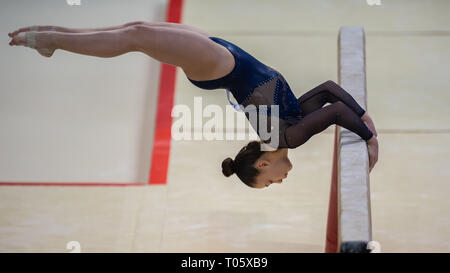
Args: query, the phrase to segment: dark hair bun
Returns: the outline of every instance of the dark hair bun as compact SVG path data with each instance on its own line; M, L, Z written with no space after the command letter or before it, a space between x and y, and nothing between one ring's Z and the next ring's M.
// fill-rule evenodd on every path
M253 150L260 149L261 147L261 146L260 142L256 141L251 141L251 142L247 144L247 149L249 150Z
M222 171L225 176L228 177L235 173L234 164L234 163L233 159L229 158L226 158L222 163Z

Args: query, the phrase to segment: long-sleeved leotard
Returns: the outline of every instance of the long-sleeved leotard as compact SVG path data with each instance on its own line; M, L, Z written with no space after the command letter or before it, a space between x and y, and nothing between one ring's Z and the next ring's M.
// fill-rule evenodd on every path
M261 105L279 105L279 113L277 117L279 122L278 133L278 146L272 148L295 148L303 144L312 136L321 132L333 124L341 126L359 135L362 139L367 140L371 138L373 134L361 119L365 112L349 93L333 81L327 81L307 92L297 99L284 78L278 71L264 64L237 46L220 38L212 37L209 38L228 49L233 55L235 59L235 66L229 74L221 78L207 81L195 81L188 78L193 84L203 89L225 89L232 94L242 108L251 105L257 106L258 120L249 119L250 123L261 138L262 132L258 125L260 114L259 110ZM265 131L271 131L270 118L267 118L267 127ZM270 139L262 139L265 143L272 144ZM266 115L272 115L270 108ZM322 107L325 103L333 103L327 106ZM249 118L249 112L245 112L246 117ZM238 109L237 105L231 102Z
M352 96L336 83L332 81L327 81L302 95L298 100L304 117L295 124L288 127L284 132L285 136L286 145L290 148L299 146L306 142L311 136L321 132L333 124L339 125L359 135L364 140L369 140L374 135L360 118L364 115L365 111L355 100ZM322 107L325 103L331 103L333 104Z

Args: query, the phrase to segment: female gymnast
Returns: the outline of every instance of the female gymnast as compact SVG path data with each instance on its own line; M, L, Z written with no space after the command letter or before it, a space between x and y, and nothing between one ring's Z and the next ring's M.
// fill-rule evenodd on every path
M250 105L259 106L279 105L279 112L277 116L279 123L279 145L268 151L266 141L252 141L242 148L234 159L228 158L222 162L222 173L228 177L234 173L247 185L254 188L264 188L273 183L281 183L293 166L287 156L288 148L295 148L303 144L312 136L321 132L334 123L357 134L366 141L369 155L369 170L371 171L378 159L378 148L377 133L372 120L365 110L359 105L350 94L333 81L328 80L307 92L297 99L294 95L284 77L276 70L262 63L234 44L220 38L213 37L201 30L184 24L135 21L118 26L87 29L78 29L55 26L34 26L22 28L8 34L12 38L10 46L25 46L36 49L42 56L51 57L56 49L60 49L80 54L106 58L118 56L130 52L141 52L161 62L180 67L190 82L202 89L226 89L229 102L237 108ZM229 99L230 92L239 104L232 103ZM261 139L260 129L257 125L252 124ZM265 113L270 117L270 110ZM327 103L331 104L323 107Z

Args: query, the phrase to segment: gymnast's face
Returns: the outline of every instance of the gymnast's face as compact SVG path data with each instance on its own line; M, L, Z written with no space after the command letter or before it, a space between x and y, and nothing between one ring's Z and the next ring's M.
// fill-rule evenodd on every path
M273 151L268 151L261 155L259 159L254 163L254 167L258 169L260 173L256 178L256 184L253 186L256 188L264 188L269 186L274 183L282 183L283 179L287 178L288 172L292 169L292 165L287 155L288 153L288 149L280 149Z

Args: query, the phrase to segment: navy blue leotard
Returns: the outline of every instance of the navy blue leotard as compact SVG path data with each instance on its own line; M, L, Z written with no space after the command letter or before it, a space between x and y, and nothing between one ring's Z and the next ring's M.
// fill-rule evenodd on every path
M283 76L276 70L264 64L239 47L232 43L217 37L208 37L213 41L223 46L231 52L235 60L235 66L230 73L218 79L203 81L195 81L188 78L191 83L200 88L209 90L218 89L226 89L229 102L240 112L244 109L239 106L255 105L257 109L261 105L279 105L279 144L277 148L295 148L307 141L311 136L324 130L332 124L337 124L356 133L366 140L372 138L372 133L360 118L365 112L351 96L337 84L331 81L326 82L309 91L297 99ZM238 104L233 103L230 99L228 92L232 93ZM328 102L342 102L325 107L321 107ZM257 124L251 124L258 134L259 129ZM270 115L270 107L266 112Z

